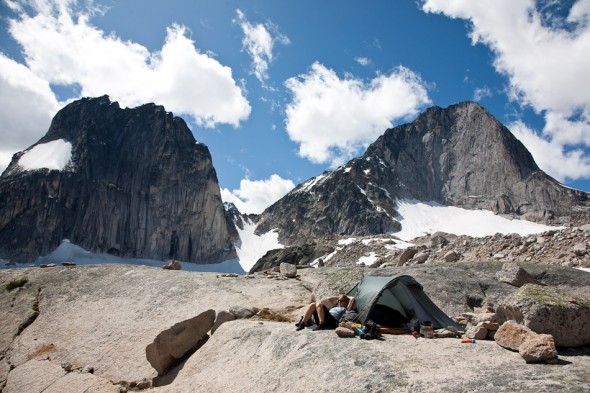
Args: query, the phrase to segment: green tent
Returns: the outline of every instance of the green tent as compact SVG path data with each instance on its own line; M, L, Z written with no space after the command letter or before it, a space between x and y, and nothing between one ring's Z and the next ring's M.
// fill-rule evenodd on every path
M455 322L433 303L428 296L424 293L422 285L409 275L397 275L395 276L365 276L347 295L355 297L359 314L358 321L364 324L369 318L379 324L391 327L399 327L410 322L415 315L419 322L431 321L434 328L444 328L451 326L463 331L463 328Z

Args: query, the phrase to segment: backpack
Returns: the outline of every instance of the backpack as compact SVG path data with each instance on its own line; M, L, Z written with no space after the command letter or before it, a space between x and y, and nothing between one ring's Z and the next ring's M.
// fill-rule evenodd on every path
M348 322L346 321L356 322L358 318L359 314L355 311L349 310L347 310L343 315L340 320L340 322Z
M374 339L382 339L382 334L380 330L380 326L375 323L375 322L371 320L367 320L364 326L364 330L362 334L360 334L360 338L363 339L369 340Z

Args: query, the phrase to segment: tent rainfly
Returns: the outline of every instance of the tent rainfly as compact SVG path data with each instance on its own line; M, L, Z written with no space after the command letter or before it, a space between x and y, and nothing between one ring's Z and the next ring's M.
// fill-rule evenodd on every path
M408 323L415 315L420 323L430 320L435 329L452 326L460 330L465 330L454 321L432 302L430 298L424 293L422 285L409 275L398 275L394 276L365 276L347 295L355 297L359 314L358 321L364 324L367 320L371 319L378 323L391 326L387 321L395 321L399 324Z

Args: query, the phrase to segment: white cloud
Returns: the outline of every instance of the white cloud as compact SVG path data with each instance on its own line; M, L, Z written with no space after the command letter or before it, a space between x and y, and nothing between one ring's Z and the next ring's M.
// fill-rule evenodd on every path
M281 198L296 186L291 180L281 178L279 175L273 174L266 180L260 180L254 181L247 179L241 180L239 189L231 191L227 189L221 189L222 200L225 202L232 202L238 209L241 213L252 214L258 214Z
M493 94L490 88L486 86L486 87L478 88L474 89L473 100L478 102L487 97L491 97Z
M44 135L48 128L51 120L60 106L49 86L48 82L32 73L28 68L14 61L0 53L0 124L0 172L8 165L14 153L31 145Z
M22 47L28 68L36 75L53 84L64 85L79 84L82 96L96 96L107 94L124 106L134 106L149 102L155 102L178 114L185 114L193 117L198 125L212 127L219 123L226 123L237 127L241 121L248 118L251 108L242 91L232 76L232 71L207 54L199 52L185 27L180 25L173 25L168 28L165 43L160 51L151 53L143 46L137 43L122 40L112 33L108 34L90 24L89 19L93 10L73 15L73 2L61 0L52 2L36 2L32 4L37 12L34 16L21 11L18 19L10 19L9 32Z
M539 3L532 0L425 0L422 9L427 12L440 13L452 18L460 18L470 21L470 36L474 44L482 43L490 47L495 55L494 66L498 72L506 76L510 84L511 98L524 105L530 105L535 111L544 115L546 122L543 133L560 152L570 145L589 144L590 140L590 67L590 0L579 0L567 11L568 3L553 2ZM590 177L590 171L583 172L572 169L568 177ZM581 151L573 151L572 157L577 156ZM542 157L535 157L541 161Z
M336 167L353 157L391 126L393 120L400 119L416 114L423 105L430 103L424 83L415 73L404 67L398 67L389 74L379 75L367 83L348 74L343 80L332 70L316 62L307 74L288 79L285 84L293 96L286 110L286 129L291 139L300 145L298 154L315 163L330 163L331 167Z
M571 179L580 178L586 176L590 171L590 158L584 156L584 152L580 150L572 150L565 152L563 146L554 140L545 139L537 134L535 131L528 127L520 120L510 124L509 128L512 132L525 146L530 151L538 165L548 174L561 182Z
M279 33L277 27L271 21L264 24L252 24L247 20L245 14L237 8L238 22L245 36L242 41L243 49L245 49L252 59L252 63L253 73L260 82L264 82L269 78L268 71L269 66L273 59L273 49L276 42L280 43L284 45L290 44L290 40L285 36Z
M354 60L361 65L366 66L370 64L371 64L371 60L369 58L363 57L356 57Z

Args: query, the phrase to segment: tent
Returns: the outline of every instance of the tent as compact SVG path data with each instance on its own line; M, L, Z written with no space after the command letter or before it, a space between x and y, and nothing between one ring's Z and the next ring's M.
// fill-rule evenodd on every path
M463 328L455 322L434 304L423 291L423 287L412 277L408 275L397 275L395 276L365 276L347 295L355 297L358 314L358 321L363 324L370 319L381 325L392 327L399 327L410 322L415 315L419 322L431 321L434 328L444 328L451 326L463 331Z

